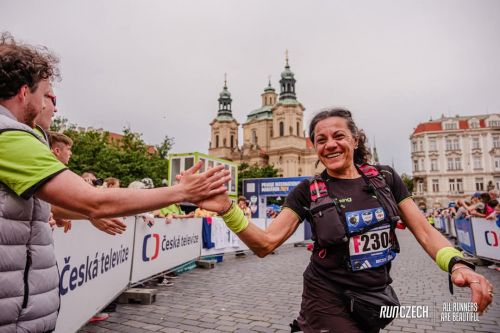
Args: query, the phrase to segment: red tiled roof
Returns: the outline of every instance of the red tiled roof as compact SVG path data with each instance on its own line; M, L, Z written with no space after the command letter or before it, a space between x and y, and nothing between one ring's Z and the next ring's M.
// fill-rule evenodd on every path
M109 141L111 142L115 141L119 143L123 138L124 136L120 134L112 132L108 132L109 134ZM146 144L148 153L153 154L156 152L156 148L153 146L147 145Z
M419 124L416 128L413 133L413 135L424 132L436 131L440 131L443 130L442 123L441 121L431 121L433 122L428 122ZM477 116L473 117L472 116L467 119L460 119L458 120L459 124L459 129L463 130L468 129L470 128L469 124L469 120L473 118L478 118ZM485 128L486 126L485 119L483 118L479 118L479 127L481 128Z
M413 134L417 134L423 132L435 131L439 131L442 130L442 127L440 122L429 122L425 123L422 123L417 126L413 133Z

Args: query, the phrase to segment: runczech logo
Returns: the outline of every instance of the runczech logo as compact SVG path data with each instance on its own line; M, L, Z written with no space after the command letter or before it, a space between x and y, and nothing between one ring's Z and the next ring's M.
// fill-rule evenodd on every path
M143 242L143 246L142 257L143 261L150 261L155 260L158 256L159 252L160 238L159 234L154 233L156 234L149 234L145 235ZM149 257L147 254L147 249L148 241L152 238L154 238L154 252L153 256Z

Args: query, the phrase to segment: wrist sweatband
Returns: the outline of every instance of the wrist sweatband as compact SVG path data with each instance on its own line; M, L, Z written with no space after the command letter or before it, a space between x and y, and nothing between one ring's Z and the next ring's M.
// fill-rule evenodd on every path
M448 273L449 264L452 258L457 256L463 258L463 257L462 253L458 250L452 247L444 247L439 250L436 255L436 262L440 269Z
M236 234L246 229L249 223L245 217L242 210L237 205L233 204L229 210L222 217L228 228Z

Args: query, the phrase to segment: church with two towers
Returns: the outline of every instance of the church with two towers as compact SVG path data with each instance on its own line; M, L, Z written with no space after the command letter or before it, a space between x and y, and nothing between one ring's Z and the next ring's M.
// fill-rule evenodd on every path
M211 128L211 139L209 145L209 155L241 163L256 164L260 166L273 165L278 171L278 175L282 177L311 176L320 171L314 168L317 157L310 139L305 135L304 126L304 107L297 99L295 87L296 80L289 64L287 55L284 69L281 74L279 95L272 86L271 81L261 94L261 106L247 114L247 120L242 123L243 141L241 145L238 141L240 123L233 117L231 108L232 100L226 81L218 99L219 109L215 118L210 124Z

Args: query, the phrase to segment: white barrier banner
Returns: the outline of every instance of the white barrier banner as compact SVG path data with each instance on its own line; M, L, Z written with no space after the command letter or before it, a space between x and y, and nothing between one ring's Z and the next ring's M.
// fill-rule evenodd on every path
M248 246L244 243L231 231L227 227L222 218L218 217L213 217L211 225L211 240L214 246L210 249L202 248L201 256L235 252L242 250L249 250ZM304 223L300 223L296 231L282 244L290 244L304 241ZM258 219L252 219L252 223L256 224L261 229L265 230L267 225L273 222L264 218Z
M125 219L127 230L121 235L112 236L98 230L88 221L72 221L72 228L66 235L61 228L56 228L53 233L56 258L60 275L60 283L61 305L55 332L65 333L75 332L95 314L123 291L128 285L132 260L134 227L135 217L130 217Z
M144 221L142 217L138 216L136 223L135 241L132 276L130 282L134 283L197 258L200 256L200 250L202 246L202 238L201 236L202 224L201 218L175 219L171 220L171 223L166 224L164 218L157 218L151 227Z
M472 221L472 227L476 251L476 255L480 257L492 259L500 262L500 228L497 224L495 220L487 220L483 218L477 218L473 217L471 223Z

